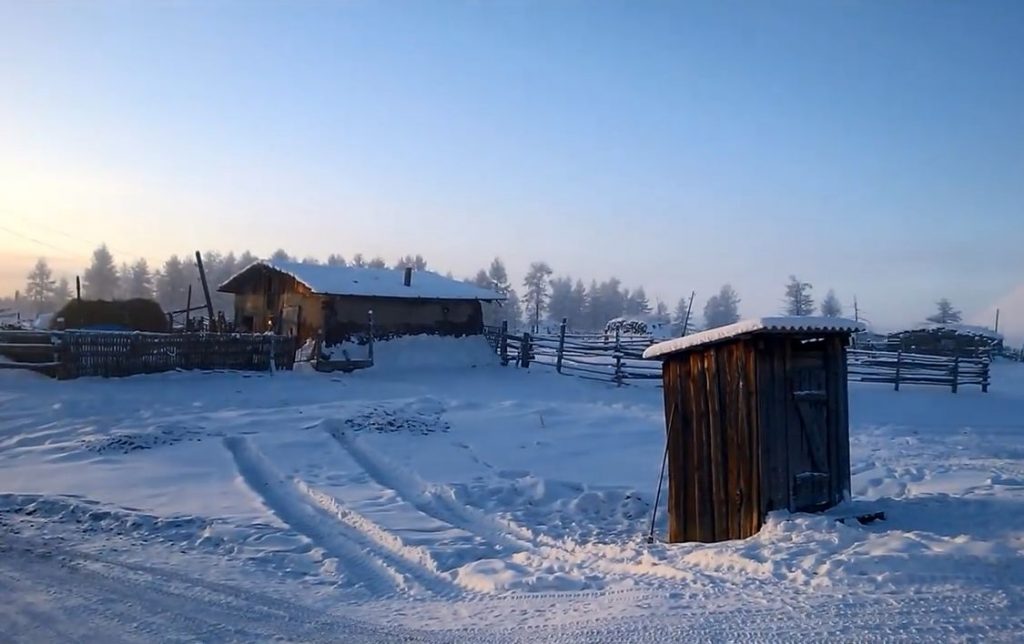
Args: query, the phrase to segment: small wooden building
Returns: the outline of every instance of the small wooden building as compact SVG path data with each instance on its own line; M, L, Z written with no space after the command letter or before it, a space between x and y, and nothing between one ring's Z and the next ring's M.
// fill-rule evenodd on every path
M504 300L502 296L492 291L426 271L324 265L260 260L251 264L222 284L218 291L235 294L235 322L238 330L259 332L269 330L296 337L300 345L307 339L322 336L326 347L340 344L369 331L369 312L373 312L373 336L378 339L420 334L458 336L483 334L481 302Z
M709 542L749 537L759 530L767 513L774 510L813 511L829 508L849 496L850 486L846 359L846 348L851 334L861 328L858 323L840 318L768 318L746 321L653 345L645 351L644 357L662 359L667 437L669 480L668 504L669 542L696 541Z

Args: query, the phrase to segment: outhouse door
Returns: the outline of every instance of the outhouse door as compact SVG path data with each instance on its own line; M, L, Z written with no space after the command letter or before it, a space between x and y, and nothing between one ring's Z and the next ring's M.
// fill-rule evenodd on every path
M788 442L790 483L789 510L794 511L816 511L832 505L831 492L832 469L829 458L828 401L824 351L806 347L792 355L790 378L791 398Z

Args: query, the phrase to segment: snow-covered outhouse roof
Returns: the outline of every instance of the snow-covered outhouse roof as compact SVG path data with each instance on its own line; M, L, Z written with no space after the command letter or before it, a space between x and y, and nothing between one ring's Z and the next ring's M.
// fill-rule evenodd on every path
M704 345L716 343L740 336L761 332L804 334L811 332L852 333L864 330L864 324L843 318L825 317L765 317L746 320L725 326L716 328L655 344L647 348L643 354L643 358L656 358Z
M404 286L404 269L377 268L312 264L266 260L260 260L251 264L220 285L218 291L234 293L242 281L244 275L255 268L262 267L280 272L291 276L317 294L351 296L380 297L408 299L436 299L497 301L506 299L497 292L427 271L413 271L410 286Z

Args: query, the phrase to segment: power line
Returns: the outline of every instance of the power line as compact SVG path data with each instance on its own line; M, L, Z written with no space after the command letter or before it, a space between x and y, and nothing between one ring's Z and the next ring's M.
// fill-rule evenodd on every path
M60 235L73 241L88 245L93 248L100 246L94 242L71 234L67 232L25 217L9 211L2 211L6 214L12 216L17 219L23 224L30 226L34 226L50 233ZM123 249L114 248L104 242L108 249L115 254L132 257L137 256L136 253L125 252Z
M83 259L86 257L73 251L59 247L31 236L21 233L5 226L0 225L0 229L11 234L23 239L51 249L63 253L71 255L71 258L78 259Z

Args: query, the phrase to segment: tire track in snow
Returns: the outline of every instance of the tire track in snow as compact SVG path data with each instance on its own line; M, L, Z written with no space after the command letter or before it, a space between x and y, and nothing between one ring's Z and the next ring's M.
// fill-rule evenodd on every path
M379 485L397 492L399 496L423 514L460 529L514 552L531 550L533 536L530 531L510 521L505 522L459 502L450 487L425 482L414 473L392 462L364 445L360 441L334 426L328 426L327 431L366 472Z
M261 498L270 510L289 526L341 561L344 574L376 596L385 596L401 593L451 596L457 593L451 581L442 577L426 562L430 555L419 553L365 518L344 507L334 499L294 477L287 477L277 470L246 436L225 437L224 443L234 458L238 471L248 487Z
M514 552L523 552L540 559L539 564L552 560L575 567L591 567L606 573L634 578L638 577L693 582L699 577L693 573L650 560L642 563L609 560L604 553L585 553L585 547L573 542L564 542L539 534L510 520L502 520L458 501L449 486L425 482L415 473L401 466L367 446L358 437L350 435L333 423L324 422L324 428L368 474L379 485L391 489L421 512L435 519Z

